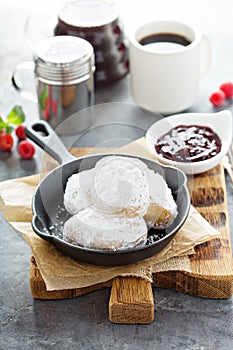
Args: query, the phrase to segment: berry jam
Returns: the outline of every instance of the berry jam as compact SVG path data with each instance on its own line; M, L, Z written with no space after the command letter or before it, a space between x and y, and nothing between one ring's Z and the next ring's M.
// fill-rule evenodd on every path
M217 155L221 150L222 145L221 141L219 137L211 128L206 126L192 125L180 125L173 128L168 132L164 135L160 137L155 145L155 149L157 153L162 155L165 158L173 161L192 162L202 161L213 157Z

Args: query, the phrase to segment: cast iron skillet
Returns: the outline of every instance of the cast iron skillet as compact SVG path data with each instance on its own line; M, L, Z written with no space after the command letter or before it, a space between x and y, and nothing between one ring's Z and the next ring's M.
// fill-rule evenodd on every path
M43 121L38 121L26 128L26 135L29 138L62 164L50 172L43 179L38 186L33 196L32 207L33 212L32 227L36 234L42 238L53 243L56 247L67 255L83 262L99 265L124 265L134 263L149 257L161 251L171 240L176 233L184 223L188 215L190 206L190 199L186 184L186 177L183 172L175 168L162 165L154 161L145 158L137 157L147 164L148 167L159 173L164 177L172 191L174 197L177 204L178 214L174 221L164 230L151 229L148 234L148 240L145 246L137 247L116 251L108 251L89 249L69 243L63 240L62 233L63 224L70 216L66 211L63 204L63 199L65 187L68 179L71 175L79 171L93 168L98 160L110 154L103 154L91 155L79 158L74 158L67 150L60 139L47 123ZM160 238L157 241L155 238L157 234Z

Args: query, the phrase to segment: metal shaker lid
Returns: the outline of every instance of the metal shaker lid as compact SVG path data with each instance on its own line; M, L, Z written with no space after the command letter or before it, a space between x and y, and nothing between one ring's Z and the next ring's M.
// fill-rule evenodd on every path
M86 40L78 37L70 36L56 36L47 38L38 44L34 55L35 67L35 73L38 78L48 83L54 83L58 85L70 85L88 79L94 70L94 51L92 45Z

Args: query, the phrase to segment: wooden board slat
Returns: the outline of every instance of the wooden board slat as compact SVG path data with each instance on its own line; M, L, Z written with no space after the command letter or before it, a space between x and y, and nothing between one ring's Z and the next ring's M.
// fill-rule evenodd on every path
M223 166L219 165L208 172L193 177L188 179L188 186L191 196L191 202L204 218L221 233L220 239L213 240L201 245L196 248L196 254L190 258L191 260L192 275L198 274L202 276L208 276L209 278L217 276L222 277L227 276L231 276L233 271L232 264L232 253L230 232L229 223L229 217L227 205L227 197L224 172Z
M146 324L151 323L154 319L154 301L151 283L140 278L136 277L118 277L113 280L110 299L109 304L109 315L110 321L115 323L128 324Z

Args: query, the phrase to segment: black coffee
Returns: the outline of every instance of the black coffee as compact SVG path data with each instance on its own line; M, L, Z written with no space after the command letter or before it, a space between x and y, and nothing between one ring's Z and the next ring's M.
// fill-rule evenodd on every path
M141 45L150 47L152 49L164 51L171 51L180 47L187 46L191 43L191 41L185 37L181 35L170 33L155 33L157 34L152 34L145 37L140 40L139 42Z

